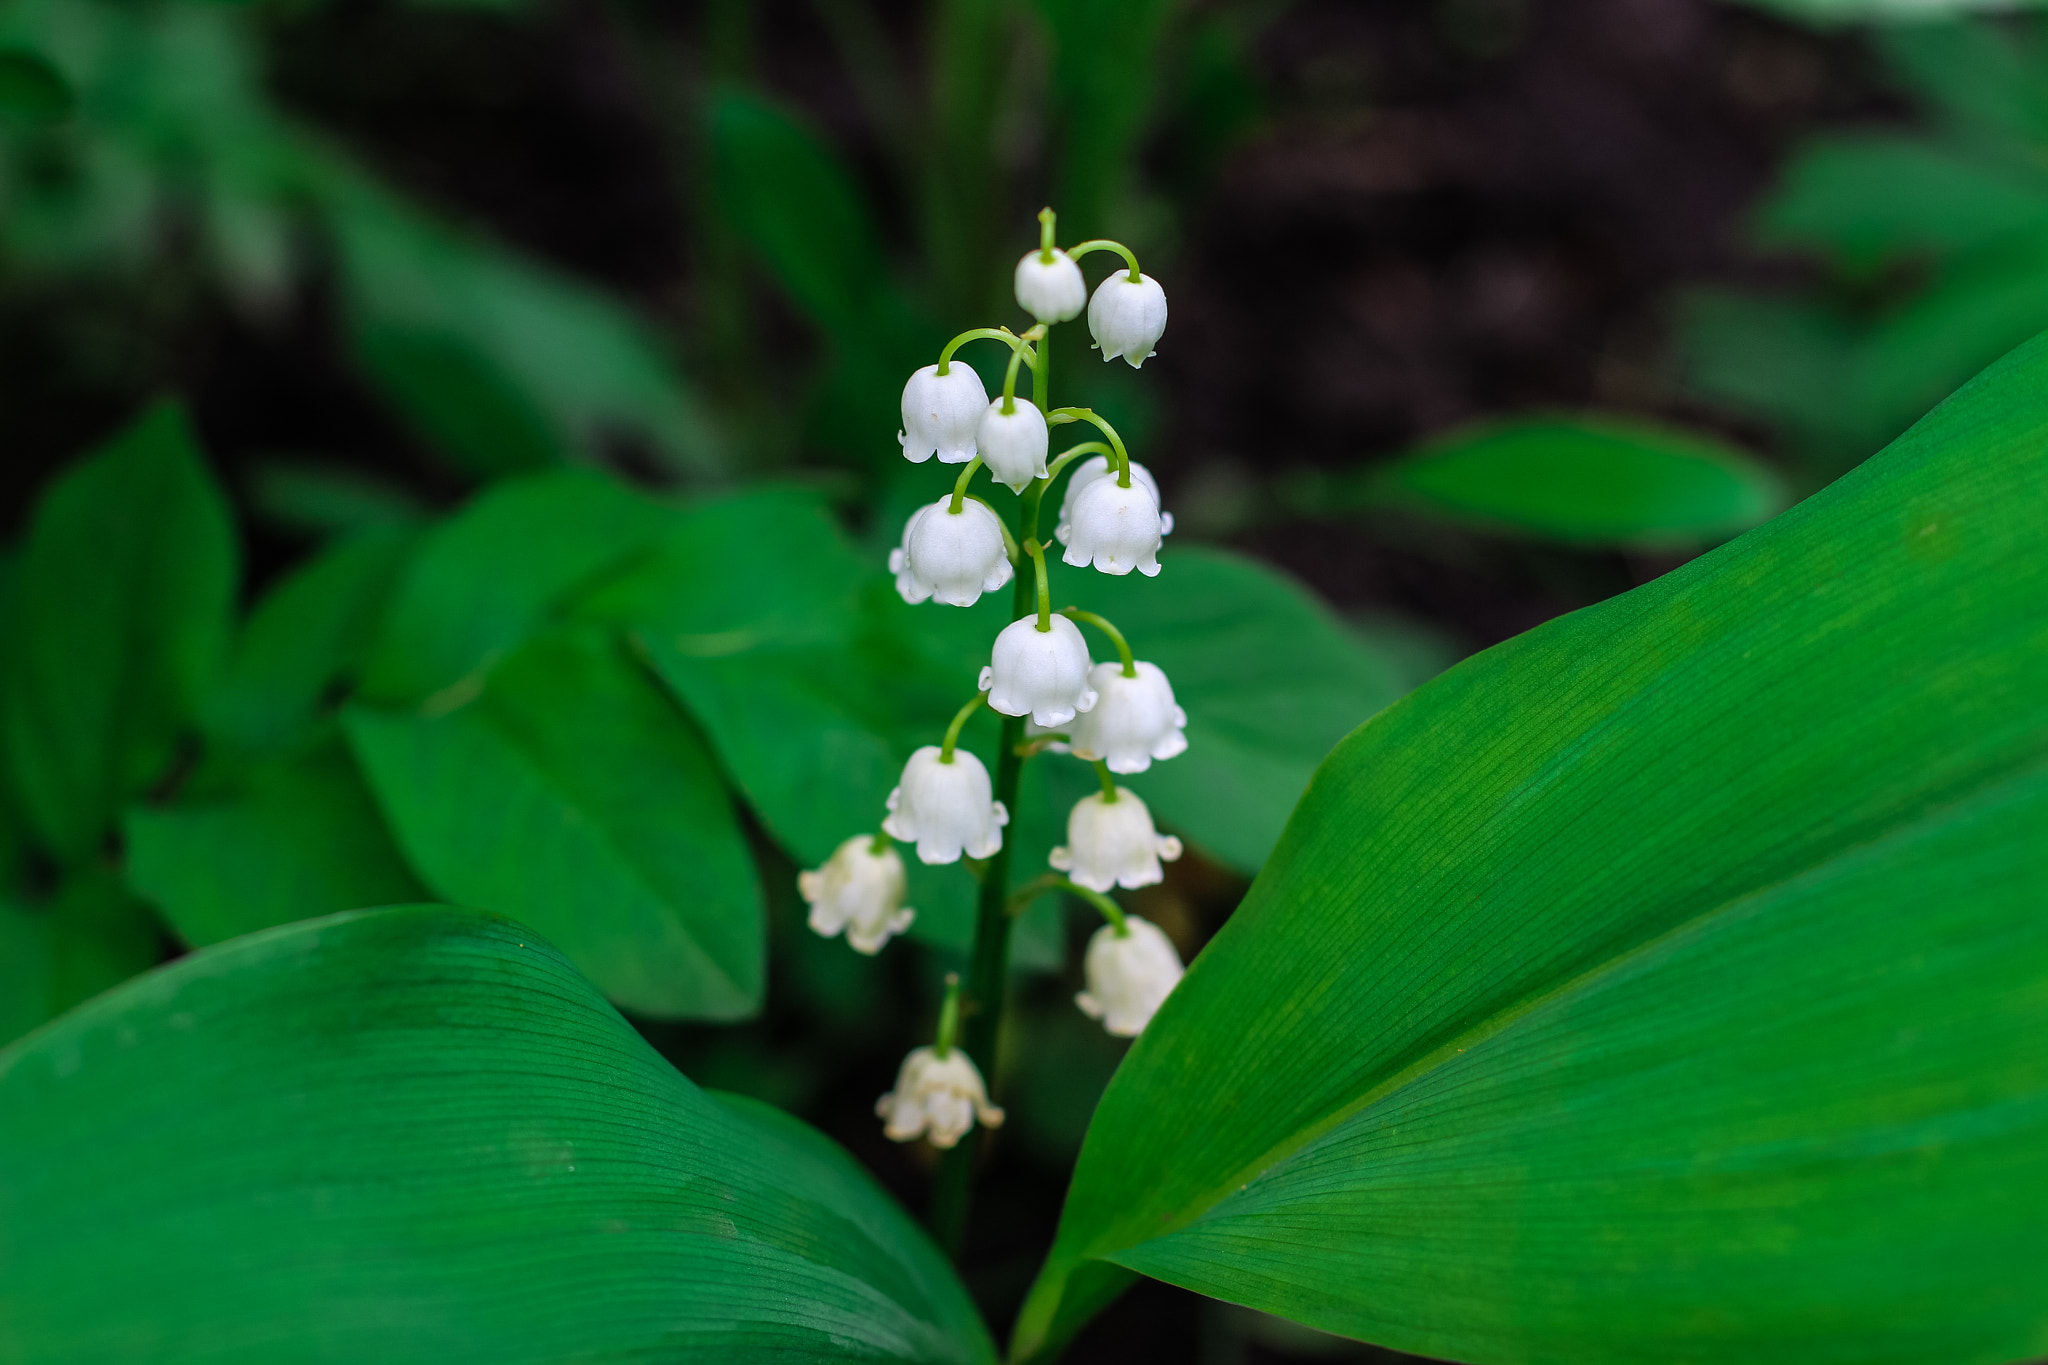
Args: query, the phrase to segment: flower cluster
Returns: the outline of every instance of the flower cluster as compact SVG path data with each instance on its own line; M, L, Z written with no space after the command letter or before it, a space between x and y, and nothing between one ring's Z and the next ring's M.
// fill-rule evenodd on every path
M1185 752L1187 719L1163 670L1135 657L1123 633L1093 611L1052 608L1045 555L1057 544L1064 563L1114 575L1159 575L1161 541L1173 529L1151 472L1131 459L1114 426L1088 408L1048 406L1048 328L1083 314L1101 357L1138 367L1154 354L1168 319L1164 292L1122 244L1093 240L1062 251L1047 210L1040 247L1019 259L1014 278L1017 304L1037 322L1023 332L981 327L962 334L904 384L899 442L906 460L963 466L950 492L911 514L887 565L905 602L965 607L1015 581L1014 619L995 636L974 697L956 716L940 741L909 756L878 833L847 838L821 867L798 878L814 930L872 954L911 924L904 866L890 839L910 844L926 865L983 859L981 929L1047 890L1060 889L1096 905L1107 921L1088 945L1078 1006L1116 1036L1134 1036L1143 1029L1182 976L1180 955L1160 928L1120 909L1107 893L1158 883L1183 846L1158 830L1144 801L1114 780ZM1002 1121L974 1061L955 1039L962 1013L959 979L951 977L937 1041L906 1056L894 1087L876 1106L889 1138L952 1147L978 1121L991 1128ZM1071 809L1065 844L1050 851L1051 874L1010 895L1004 837L1021 761L1049 750L1093 764L1102 786ZM981 759L958 744L963 725L983 704L1005 717L997 783ZM999 397L955 352L976 339L1008 347L1008 365ZM981 469L1017 498L1016 527L969 487ZM1089 292L1078 261L1097 251L1113 251L1125 262ZM982 1048L992 1042L1000 974L967 1007L979 1014ZM1094 428L1090 438L1054 455L1051 432L1075 423ZM1039 538L1044 497L1067 474L1050 538ZM1106 636L1118 658L1095 662L1083 625ZM1031 394L1018 394L1019 373L1029 370Z

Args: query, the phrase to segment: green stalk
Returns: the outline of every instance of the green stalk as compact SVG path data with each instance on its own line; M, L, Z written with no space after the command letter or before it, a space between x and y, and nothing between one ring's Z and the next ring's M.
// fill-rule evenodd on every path
M979 894L975 932L962 1004L962 1046L994 1092L999 1062L997 1051L1007 979L1007 959L1011 922L1008 911L1017 795L1023 760L1019 750L1024 718L1005 717L1001 727L993 794L1014 815L1001 847L985 866ZM941 1246L957 1260L963 1241L971 1202L976 1143L966 1139L943 1156L933 1198L932 1227ZM1047 481L1035 480L1020 497L1020 542L1033 543L1038 538L1040 506ZM1012 619L1020 619L1036 607L1037 581L1020 573L1014 582ZM1043 411L1048 392L1050 346L1041 342L1034 357L1033 386L1035 400Z

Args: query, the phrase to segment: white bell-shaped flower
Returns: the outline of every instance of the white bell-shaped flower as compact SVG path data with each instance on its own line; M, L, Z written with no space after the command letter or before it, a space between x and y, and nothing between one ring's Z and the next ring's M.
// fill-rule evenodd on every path
M1065 528L1063 562L1077 567L1091 564L1100 571L1121 577L1134 569L1149 577L1160 574L1157 556L1165 529L1155 492L1133 474L1129 487L1123 487L1115 476L1092 480L1074 499Z
M858 951L871 956L912 923L916 912L902 904L907 886L905 866L894 847L885 841L877 852L875 836L862 834L845 840L819 869L799 872L798 889L811 908L807 923L814 932L829 938L844 932L848 943Z
M1136 282L1131 281L1127 271L1119 270L1100 282L1088 305L1088 327L1105 361L1121 356L1135 369L1154 353L1154 348L1166 326L1168 313L1166 299L1160 284L1142 273Z
M1176 837L1159 835L1145 803L1128 790L1118 786L1114 802L1097 792L1076 803L1068 818L1067 845L1052 849L1048 862L1080 886L1105 893L1117 885L1133 889L1163 881L1163 862L1180 858L1183 844Z
M898 786L889 794L883 830L896 839L914 844L920 861L935 865L955 862L963 855L985 859L999 851L1009 815L1002 802L992 800L992 784L986 768L973 754L956 748L950 762L942 761L940 746L929 745L919 748L907 762Z
M1003 399L991 401L981 418L976 434L977 450L994 479L1019 493L1035 479L1046 475L1049 446L1049 428L1042 411L1029 399L1015 398L1012 412L1003 413Z
M992 648L992 663L982 669L978 686L989 694L988 704L997 711L1010 716L1027 716L1039 726L1060 727L1095 705L1096 693L1087 683L1091 664L1085 640L1073 622L1060 614L1050 617L1050 628L1041 632L1036 615L1020 619L1000 632Z
M1075 996L1077 1006L1089 1017L1101 1021L1109 1034L1133 1038L1143 1030L1185 973L1182 961L1172 942L1156 925L1136 915L1125 915L1125 931L1106 924L1092 936L1083 960L1087 989Z
M1126 677L1120 662L1101 663L1090 670L1089 685L1097 694L1096 706L1074 719L1069 728L1071 752L1088 761L1103 761L1114 774L1145 772L1154 760L1166 760L1186 751L1186 713L1176 702L1167 676L1154 664L1137 660L1135 677Z
M904 1059L893 1090L878 1099L875 1112L885 1120L885 1136L903 1143L926 1135L935 1147L952 1148L978 1121L988 1128L1000 1127L1005 1118L1004 1110L990 1103L981 1074L963 1050L954 1045L941 1057L933 1046L915 1048Z
M947 374L941 375L936 364L918 369L906 384L901 401L902 429L899 433L899 443L909 461L923 463L935 453L943 464L967 463L976 453L976 430L989 399L979 374L963 360L952 360Z
M1065 252L1054 248L1049 261L1044 259L1041 251L1035 250L1020 258L1014 273L1015 296L1020 307L1041 323L1050 324L1067 321L1079 315L1088 302L1088 294L1080 266Z
M1079 494L1089 485L1105 477L1114 477L1115 467L1107 456L1096 455L1074 467L1070 474L1056 524L1055 537L1063 546L1070 541L1072 512ZM1130 467L1133 484L1142 484L1152 495L1155 505L1162 507L1160 515L1162 536L1172 533L1174 522L1172 514L1164 510L1156 479L1143 464L1132 460Z
M1011 580L1012 572L997 515L983 503L963 497L960 513L952 513L950 495L917 510L906 522L902 544L891 552L888 563L902 599L913 604L933 599L950 606L972 606L983 592L996 590Z

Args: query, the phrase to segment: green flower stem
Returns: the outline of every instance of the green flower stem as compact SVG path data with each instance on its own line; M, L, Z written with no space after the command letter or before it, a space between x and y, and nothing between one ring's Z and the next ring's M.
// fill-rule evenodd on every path
M1015 390L1018 373L1024 357L1022 350L1013 350L1006 369L1001 402L1001 412L1006 416L1015 413Z
M1118 790L1105 761L1097 760L1092 763L1102 788L1104 804L1112 804L1118 800Z
M1053 732L1034 737L1018 745L1018 757L1027 759L1047 750L1053 743L1071 743L1071 736L1064 732Z
M967 495L966 491L973 475L983 464L982 458L977 454L963 468L956 481L948 511L953 515L960 515L963 510L963 501Z
M993 1088L1000 1069L997 1047L1003 1011L1011 921L1007 906L1014 827L983 869L962 1012L965 1049ZM943 1156L933 1198L932 1225L936 1239L948 1253L957 1257L963 1239L971 1201L976 1144L965 1140ZM1001 727L993 796L1014 812L1023 760L1019 751L1024 722L1023 717L1005 717ZM1041 502L1046 480L1034 480L1020 497L1020 540L1037 544ZM1049 346L1040 345L1034 363L1034 391L1041 410L1045 407ZM1013 621L1029 612L1032 585L1019 573L1013 592Z
M1056 234L1056 214L1049 206L1041 210L1038 216L1038 220L1041 226L1041 243L1039 255L1040 261L1045 264L1051 264L1054 258Z
M1075 445L1054 458L1048 465L1047 482L1052 482L1074 461L1086 455L1100 454L1111 459L1115 459L1115 451L1106 443L1099 441L1089 441Z
M1109 637L1117 650L1122 664L1122 676L1133 678L1137 676L1134 657L1126 638L1117 627L1100 615L1073 606L1062 610L1062 615L1092 625Z
M879 856L888 850L892 845L891 837L884 831L878 830L869 843L869 851L872 856Z
M958 973L948 973L945 978L945 995L937 1027L934 1052L939 1059L944 1060L955 1045L958 1036L961 1007L961 983Z
M1127 488L1131 487L1130 462L1126 449L1120 437L1109 423L1090 409L1078 407L1063 407L1047 413L1049 424L1059 424L1065 422L1086 421L1098 427L1107 437L1119 466L1118 487Z
M1026 541L1024 547L1033 560L1038 620L1037 629L1041 632L1049 632L1051 616L1048 575L1042 544L1034 538Z
M969 718L986 702L987 692L978 692L975 698L960 708L946 730L941 747L940 762L950 764L962 729Z
M967 493L966 500L974 501L987 508L994 514L1008 560L1014 570L1021 570L1022 564L1021 552L1007 524L1002 517L986 499Z
M1127 262L1129 270L1127 278L1132 283L1141 283L1141 274L1137 258L1125 245L1109 239L1095 239L1080 244L1069 250L1069 256L1077 260L1085 255L1096 251L1109 250L1118 253Z
M1032 348L1029 343L1005 328L975 328L962 333L952 339L941 352L936 368L938 375L950 374L950 362L955 352L967 342L978 339L986 339L1003 341L1015 350L1020 349L1028 353Z
M1110 897L1103 893L1079 885L1066 878L1055 875L1046 875L1028 884L1017 893L1019 911L1040 895L1053 890L1063 891L1087 902L1101 913L1120 938L1129 933L1125 914Z

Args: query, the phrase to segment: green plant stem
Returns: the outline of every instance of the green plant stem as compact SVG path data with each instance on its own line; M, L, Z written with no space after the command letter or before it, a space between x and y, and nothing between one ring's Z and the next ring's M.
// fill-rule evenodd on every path
M960 1013L960 976L956 973L947 973L945 980L945 994L935 1036L934 1053L943 1061L957 1042Z
M1049 633L1051 616L1048 574L1042 545L1034 539L1027 539L1023 546L1032 558L1034 571L1033 580L1036 596L1038 621L1037 630Z
M1049 425L1080 421L1090 422L1103 432L1110 444L1119 469L1118 486L1128 489L1131 485L1130 462L1124 443L1111 424L1088 408L1078 407L1064 407L1047 412Z
M963 510L963 501L967 495L967 489L973 475L984 464L982 459L978 454L968 462L957 477L948 511L953 515L960 515Z
M1005 328L974 328L960 334L951 339L941 352L936 368L939 375L950 374L950 363L955 353L968 342L979 339L997 340L1009 345L1019 354L1029 353L1033 349L1028 342Z
M1118 790L1105 761L1096 759L1093 765L1101 785L1104 803L1111 804L1118 800Z
M1122 675L1126 677L1136 677L1135 660L1126 638L1118 628L1101 615L1075 607L1062 609L1062 615L1094 626L1110 638L1119 655Z
M940 762L951 764L959 735L966 722L987 700L987 692L978 692L975 698L961 707L945 732L941 747Z
M1046 479L1048 483L1054 481L1071 463L1085 455L1100 454L1113 460L1116 452L1103 441L1089 441L1075 445L1054 458L1049 464Z
M963 1046L994 1091L999 1073L998 1043L1008 976L1007 961L1011 923L1008 894L1016 825L1014 821L999 849L984 867L963 1003ZM976 1143L964 1140L943 1156L933 1198L932 1227L941 1247L957 1260L964 1236L971 1203ZM1005 717L1000 731L994 797L1014 813L1023 760L1019 750L1024 718ZM1020 497L1020 540L1037 543L1041 503L1047 481L1035 479ZM1050 345L1042 342L1033 356L1034 395L1042 411L1046 407ZM1013 592L1013 620L1028 613L1035 586L1019 574Z
M1128 266L1128 280L1132 283L1141 283L1141 273L1135 254L1121 243L1107 239L1094 239L1080 244L1068 250L1070 258L1077 260L1092 252L1105 250L1114 251L1123 257Z

